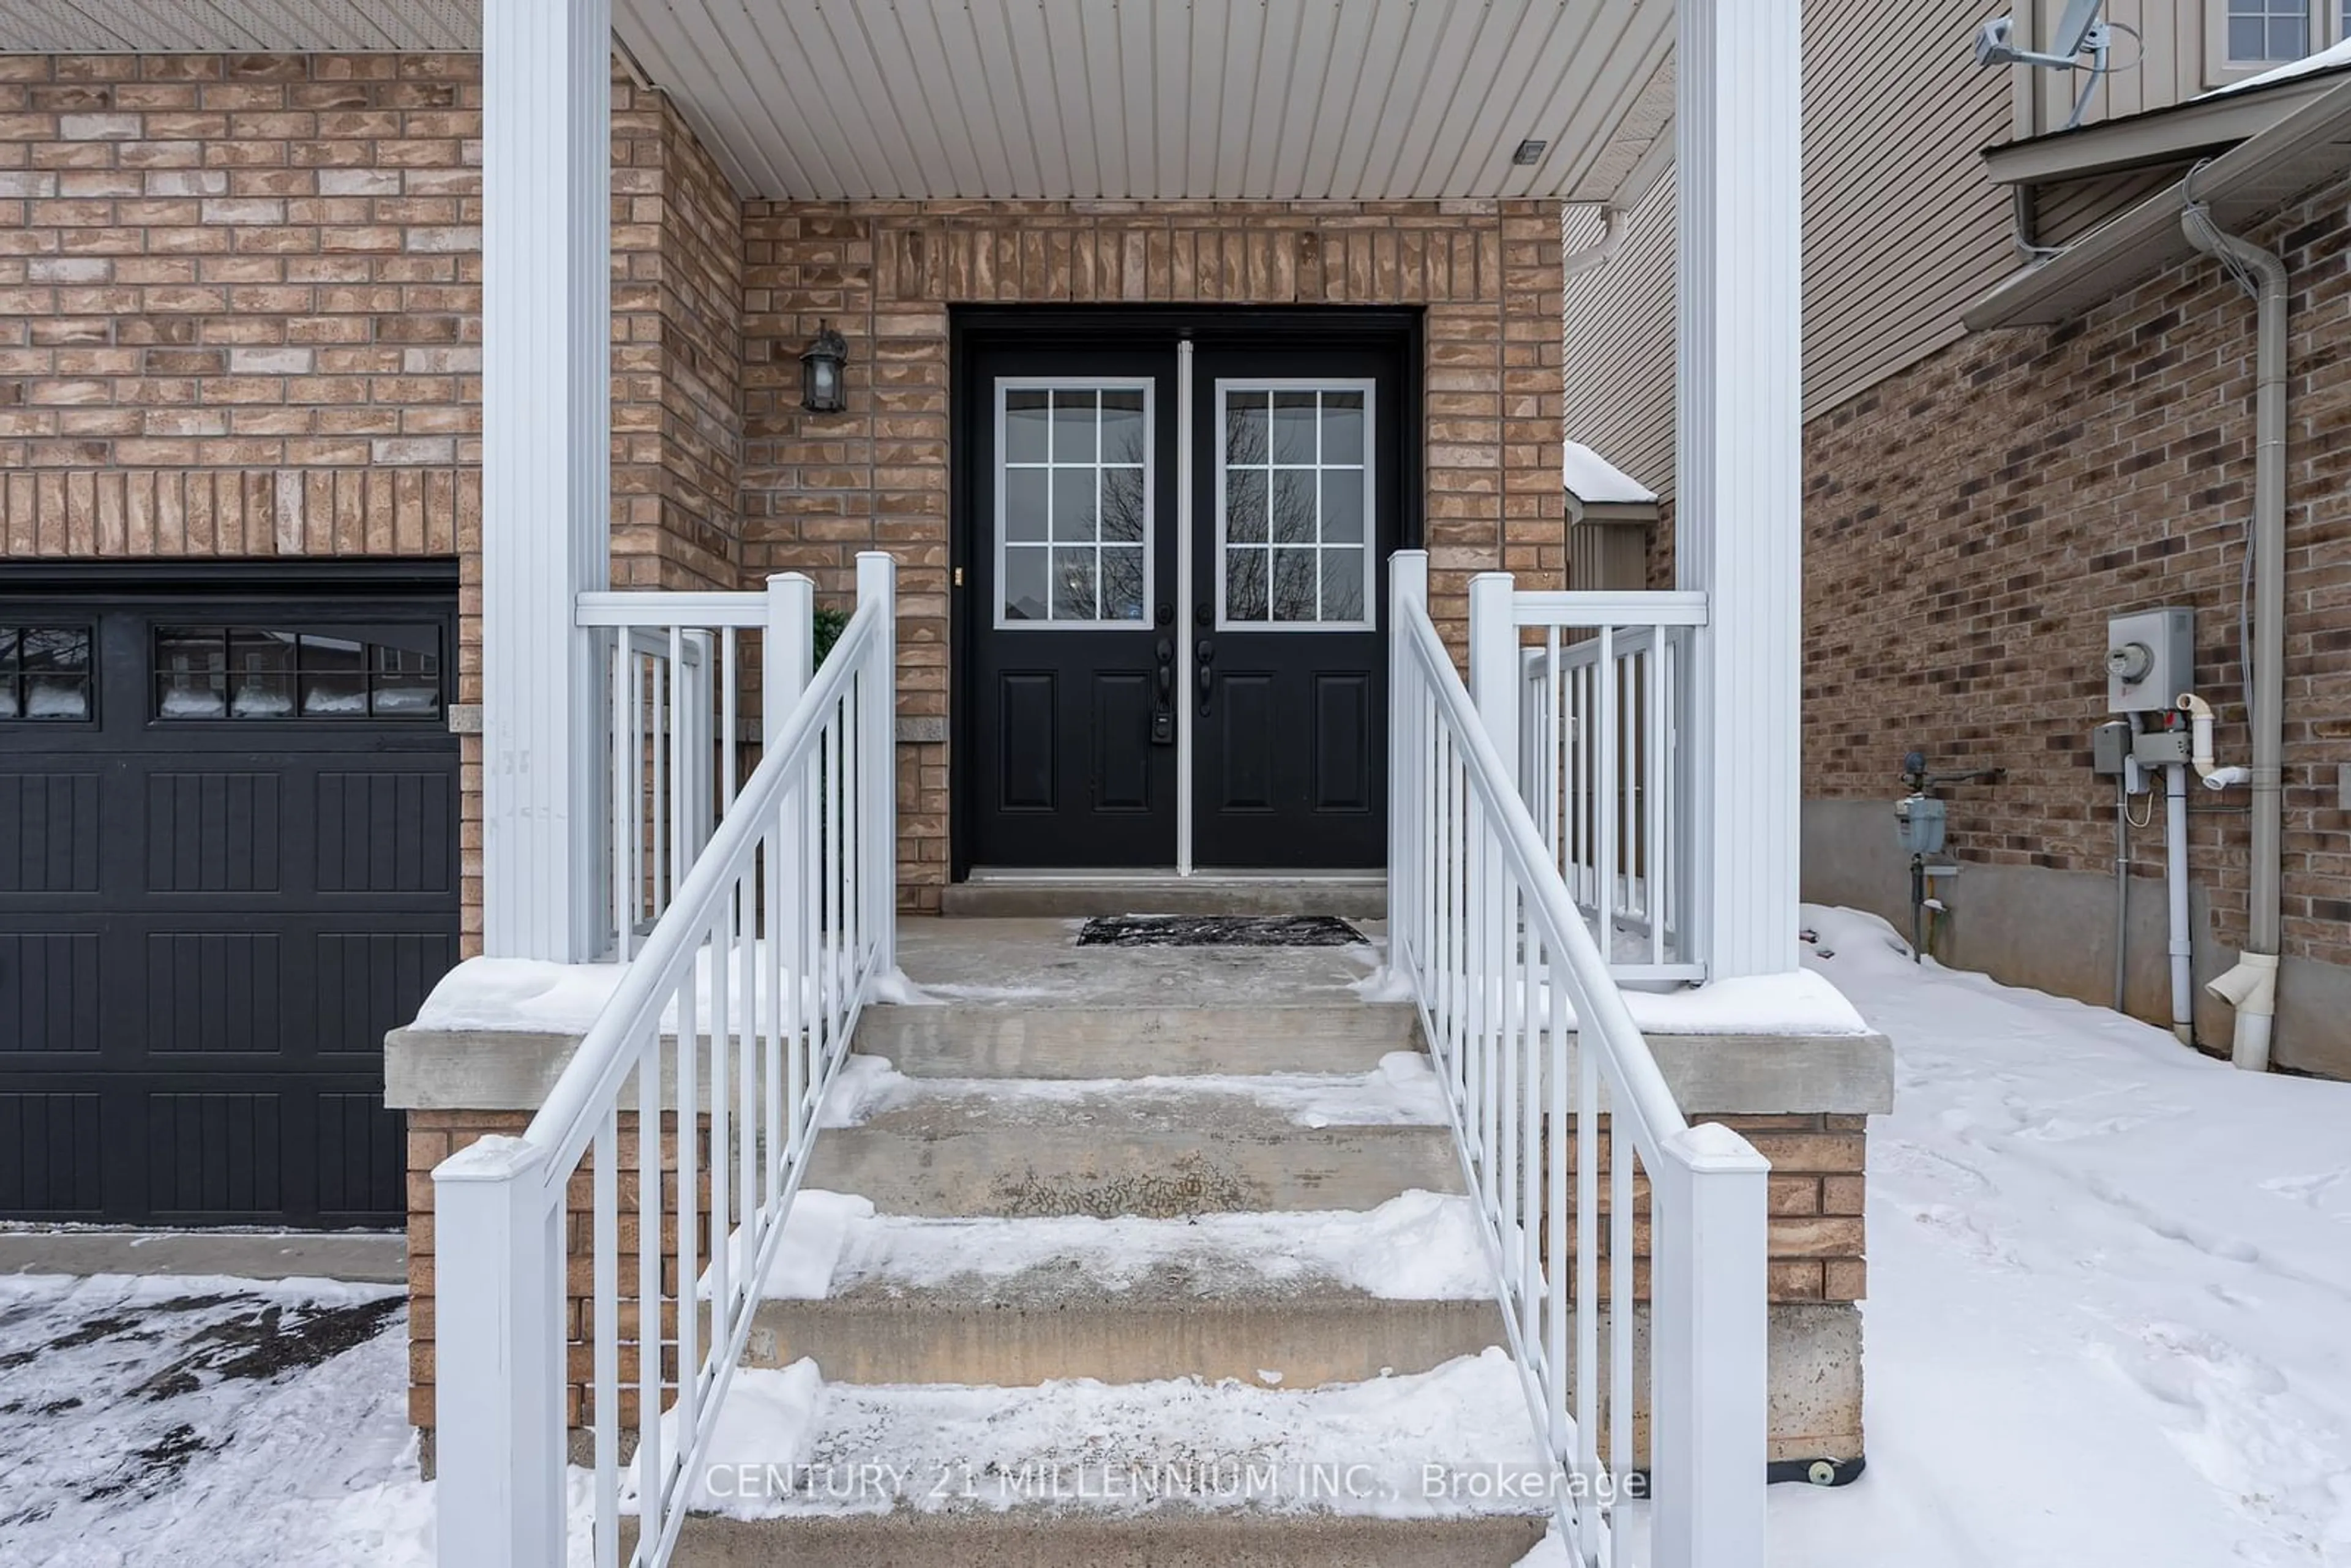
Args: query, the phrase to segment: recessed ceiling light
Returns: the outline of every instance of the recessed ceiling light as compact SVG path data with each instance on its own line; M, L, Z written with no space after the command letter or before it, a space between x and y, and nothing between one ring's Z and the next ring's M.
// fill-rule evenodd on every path
M1515 165L1526 166L1537 163L1549 144L1546 140L1530 139L1519 142L1511 156L1511 162Z

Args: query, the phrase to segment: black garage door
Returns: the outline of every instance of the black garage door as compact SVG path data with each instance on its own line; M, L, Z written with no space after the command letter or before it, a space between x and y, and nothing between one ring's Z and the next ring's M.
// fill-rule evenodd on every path
M402 1123L382 1106L382 1041L456 959L458 930L457 742L446 727L455 596L435 573L315 570L269 581L175 575L33 577L0 568L0 1216L90 1220L328 1226L399 1223L405 1212Z

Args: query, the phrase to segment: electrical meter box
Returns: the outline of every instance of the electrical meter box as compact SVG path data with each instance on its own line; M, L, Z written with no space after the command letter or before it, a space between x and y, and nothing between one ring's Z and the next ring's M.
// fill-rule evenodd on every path
M1902 852L1916 855L1930 855L1942 852L1945 841L1946 804L1943 800L1920 794L1899 800L1895 803L1898 839Z
M2178 695L2193 688L2193 610L2176 606L2109 618L2106 659L2110 713L2153 712L2171 709Z

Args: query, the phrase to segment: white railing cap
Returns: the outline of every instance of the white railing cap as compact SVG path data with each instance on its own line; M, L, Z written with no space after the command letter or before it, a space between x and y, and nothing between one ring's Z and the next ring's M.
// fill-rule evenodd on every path
M1512 595L1512 613L1515 623L1524 627L1559 626L1569 627L1705 625L1708 618L1708 596L1700 591L1524 591Z

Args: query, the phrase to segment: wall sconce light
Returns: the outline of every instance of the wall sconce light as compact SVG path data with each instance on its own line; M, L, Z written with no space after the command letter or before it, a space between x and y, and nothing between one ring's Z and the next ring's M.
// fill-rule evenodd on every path
M803 371L803 407L807 412L823 413L841 412L846 406L843 373L849 349L843 337L826 321L820 323L820 330L801 356Z

